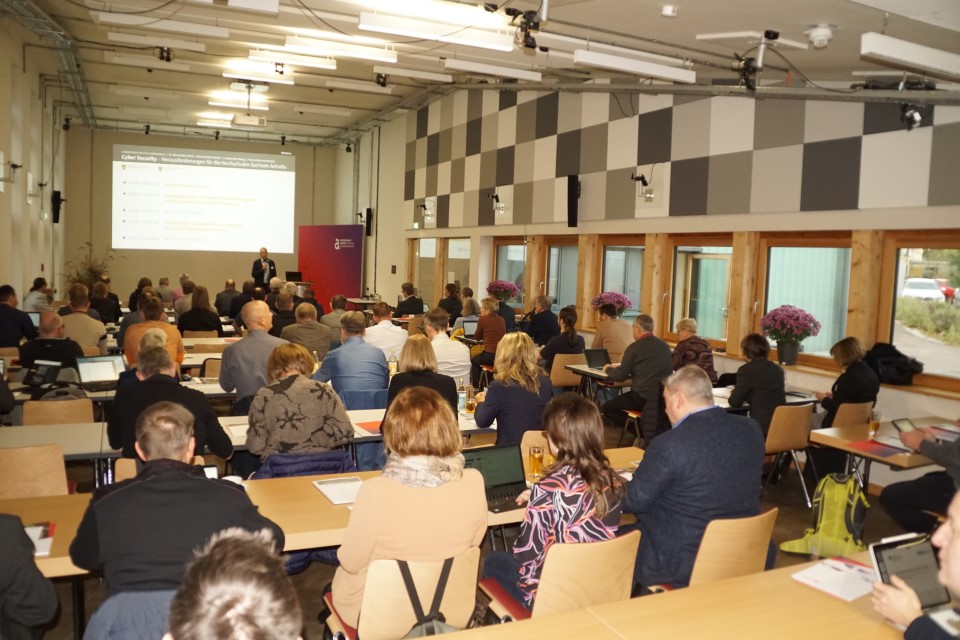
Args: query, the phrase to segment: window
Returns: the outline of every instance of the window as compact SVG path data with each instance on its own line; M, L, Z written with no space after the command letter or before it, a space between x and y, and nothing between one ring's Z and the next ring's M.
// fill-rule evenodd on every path
M578 246L574 245L548 246L547 284L546 293L553 300L552 309L555 313L567 305L575 305L577 301L577 294Z
M526 255L526 247L522 244L514 245L497 245L496 250L496 279L514 283L519 289L518 296L509 300L508 303L523 306L525 297L524 286L524 278ZM481 298L486 296L480 294Z
M421 297L430 305L429 298L433 297L435 281L435 267L437 256L437 238L421 238L416 243L416 254L414 264L413 283Z
M466 238L452 238L447 241L447 260L445 270L445 279L444 285L450 282L457 284L459 289L467 285L470 277L470 267L471 245L470 239Z
M624 312L623 317L634 317L639 314L641 293L644 248L631 246L605 246L603 256L602 291L622 293L629 298L633 306Z
M770 247L768 254L765 304L764 313L783 305L791 305L805 310L821 323L821 328L818 336L808 338L802 342L803 353L828 356L831 346L846 336L846 324L851 252L850 248L828 247Z
M954 287L960 283L960 248L935 248L916 246L899 248L896 253L893 306L893 319L889 341L905 354L924 363L924 373L960 379L960 307Z
M668 330L672 331L678 321L685 317L694 318L698 324L698 334L705 338L724 341L727 335L728 298L729 294L728 287L732 246L677 246L674 255L673 305L671 311L671 322Z

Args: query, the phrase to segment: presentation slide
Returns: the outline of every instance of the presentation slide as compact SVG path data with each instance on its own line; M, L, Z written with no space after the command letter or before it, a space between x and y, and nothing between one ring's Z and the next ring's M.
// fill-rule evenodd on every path
M256 253L263 245L272 253L292 253L294 248L294 208L295 160L292 155L279 155L121 145L114 145L113 156L112 244L115 249L192 250Z

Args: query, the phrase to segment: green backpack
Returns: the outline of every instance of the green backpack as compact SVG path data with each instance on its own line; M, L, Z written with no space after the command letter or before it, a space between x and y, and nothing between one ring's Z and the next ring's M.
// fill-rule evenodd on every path
M842 556L864 551L866 547L862 539L862 532L866 511L870 506L858 481L854 476L831 474L821 479L817 486L813 500L814 528L806 530L802 538L784 542L779 546L783 552L827 557Z

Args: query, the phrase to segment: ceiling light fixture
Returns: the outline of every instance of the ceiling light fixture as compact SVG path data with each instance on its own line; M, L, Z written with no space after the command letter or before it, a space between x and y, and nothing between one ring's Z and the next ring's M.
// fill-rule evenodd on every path
M499 32L487 31L450 24L445 24L421 19L367 12L361 12L358 25L361 30L431 40L504 52L511 52L514 47L514 36L508 31Z
M696 80L696 74L693 70L677 69L662 65L585 50L575 50L574 55L574 64L579 65L597 67L619 71L624 71L629 73L682 83L693 84Z
M337 69L337 61L331 58L319 57L295 54L281 51L263 50L255 49L249 51L248 56L249 60L260 62L293 64L294 65L320 69L333 70Z
M472 73L525 80L535 82L540 82L542 78L542 74L537 72L486 64L454 59L446 59L444 65L446 70L460 71Z
M299 113L313 113L325 115L349 117L352 113L352 110L347 108L318 105L304 104L296 104L293 110Z
M133 66L146 68L152 70L172 70L185 72L190 70L190 65L186 63L177 61L161 61L157 57L126 54L119 54L108 51L104 51L104 58L107 63L128 66Z
M389 94L393 93L393 88L388 86L380 86L375 83L354 80L342 79L330 79L323 82L324 86L328 88L371 93L378 93Z
M91 11L91 15L96 23L125 26L193 35L217 38L230 38L230 32L227 28L204 24L163 19L159 20L153 18L120 13L96 11Z
M548 47L552 50L557 49L564 51L574 51L580 49L605 53L628 58L636 58L670 66L690 66L689 62L679 58L615 46L541 31L537 36L538 44Z
M805 50L809 48L806 43L796 41L788 39L780 38L778 33L777 38L770 38L768 34L775 31L768 28L764 33L757 31L745 31L699 34L694 37L699 40L744 39L757 44L763 43L765 40L776 40L778 45L786 46L798 49Z
M397 63L397 55L395 51L368 46L341 43L294 35L286 36L286 49L293 52L321 56L344 57L390 63Z
M117 95L131 96L136 97L163 100L180 100L182 97L180 93L176 91L157 89L127 85L109 85L109 91Z
M288 85L294 85L294 75L292 69L287 69L283 63L259 62L246 59L230 59L224 65L223 77L230 78Z
M230 120L216 120L198 119L196 123L198 126L216 128L222 128L227 129L232 128Z
M266 97L256 93L248 94L237 91L225 90L211 92L208 105L225 107L269 111Z
M921 45L873 32L868 32L861 35L861 56L886 65L954 79L960 78L960 55Z
M405 16L422 20L457 25L469 25L475 28L496 30L508 26L509 21L503 13L489 11L475 3L456 3L443 0L405 0L401 2L394 0L367 0L364 4L374 11L381 12L396 16Z
M675 5L669 4L665 4L661 6L661 16L664 17L675 18L678 14L678 7Z
M130 44L179 49L198 52L205 52L206 48L205 43L148 35L140 35L111 31L107 35L109 41L114 42L120 42Z
M453 78L451 75L410 69L381 66L378 65L373 68L374 73L386 74L396 76L439 82L452 82Z

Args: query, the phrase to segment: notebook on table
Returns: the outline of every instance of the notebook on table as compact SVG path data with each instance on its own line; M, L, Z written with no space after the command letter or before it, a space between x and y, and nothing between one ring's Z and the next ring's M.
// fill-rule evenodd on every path
M82 357L77 358L78 371L82 388L88 391L106 391L116 389L119 376L125 369L122 354L102 356Z
M602 349L585 349L584 354L587 365L590 369L602 370L605 365L612 364L608 350L600 348Z
M524 507L516 504L516 499L527 487L521 452L518 445L504 446L485 447L464 450L465 467L477 469L482 474L489 511L497 513Z

